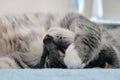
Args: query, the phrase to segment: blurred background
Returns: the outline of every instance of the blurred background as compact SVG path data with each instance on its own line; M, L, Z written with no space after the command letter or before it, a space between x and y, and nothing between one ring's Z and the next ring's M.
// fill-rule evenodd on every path
M12 13L34 12L42 12L40 11L45 12L56 13L60 13L64 14L62 13L74 12L78 12L83 14L87 17L89 18L93 17L100 18L115 20L119 20L120 18L120 4L119 6L120 0L0 0L0 12L5 13L7 12Z
M20 14L23 13L35 13L42 12L53 13L58 14L56 13L65 14L70 12L74 12L79 13L85 16L92 21L104 26L108 28L109 28L109 32L113 35L114 35L116 36L113 36L119 40L120 40L120 39L118 39L120 37L120 32L119 34L120 28L119 29L120 24L120 0L0 0L0 14L11 13L9 14L14 13Z

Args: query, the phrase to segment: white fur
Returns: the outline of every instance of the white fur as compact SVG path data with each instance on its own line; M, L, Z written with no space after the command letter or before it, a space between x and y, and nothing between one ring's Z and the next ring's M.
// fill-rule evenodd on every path
M1 57L0 60L0 68L8 68L6 69L11 68L19 68L19 65L18 67L16 62L15 64L15 62L12 58L6 57Z
M66 51L65 55L64 62L68 68L82 68L86 65L83 63L82 62L82 61L78 54L79 54L78 51L75 50L74 44L71 44Z

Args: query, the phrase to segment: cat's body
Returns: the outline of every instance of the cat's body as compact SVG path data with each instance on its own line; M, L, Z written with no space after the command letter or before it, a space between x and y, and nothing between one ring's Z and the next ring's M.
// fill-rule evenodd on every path
M69 14L62 20L61 25L62 28L53 28L49 29L47 34L53 37L53 39L57 44L54 45L59 46L66 46L68 47L63 49L65 56L63 59L63 61L67 67L68 68L87 68L100 67L104 68L105 66L105 64L109 64L109 67L112 68L119 68L120 65L119 60L120 52L119 54L120 46L117 42L117 41L113 39L105 29L92 22L88 20L84 17L78 14ZM71 30L71 34L70 32ZM63 29L65 30L62 30ZM67 31L68 30L70 31Z
M41 55L42 55L43 47L43 37L46 33L49 28L54 26L58 26L61 18L57 16L49 14L41 13L37 13L35 14L27 14L19 15L21 14L15 15L17 14L9 15L0 15L0 57L0 68L22 68L18 66L21 65L23 69L24 68L29 68L39 63Z
M118 68L119 66L119 54L120 56L119 49L119 44L116 43L109 35L105 30L83 17L78 14L68 14L67 16L59 17L51 15L45 14L38 14L34 15L28 15L30 16L23 15L21 18L17 17L6 17L2 18L0 29L0 34L1 42L0 40L1 45L0 50L0 54L8 54L0 57L0 68L34 68L34 66L39 65L43 51L44 47L43 46L43 38L44 38L46 34L48 34L53 37L55 42L59 44L56 45L60 47L62 46L61 51L62 49L65 53L65 57L63 57L63 61L67 67L68 68L83 68L87 66L92 66L88 64L99 58L98 57L100 52L105 50L109 50L110 51L103 52L107 57L108 58L113 59L110 63L108 62L111 66L111 68ZM93 68L97 66L92 64ZM97 60L96 62L92 62L97 64Z

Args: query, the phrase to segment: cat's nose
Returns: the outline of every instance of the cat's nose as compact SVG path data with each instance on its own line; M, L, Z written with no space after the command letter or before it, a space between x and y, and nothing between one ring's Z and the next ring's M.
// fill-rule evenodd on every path
M53 40L53 37L47 34L44 38L43 40Z
M43 40L44 44L48 43L49 42L53 42L53 37L47 34L44 38Z

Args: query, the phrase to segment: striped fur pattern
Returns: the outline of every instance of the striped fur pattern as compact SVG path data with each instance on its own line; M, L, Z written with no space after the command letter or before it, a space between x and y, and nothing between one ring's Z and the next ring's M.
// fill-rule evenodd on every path
M73 33L62 32L63 30L59 32L60 29L56 30L52 29L49 30L54 30L54 35L52 34L51 34L52 32L48 33L55 38L58 38L58 36L59 35L61 38L62 43L66 46L65 42L69 42L70 44L66 50L65 51L64 63L65 63L68 68L87 68L96 67L100 66L101 68L105 63L103 62L105 62L109 63L111 68L118 68L120 65L119 60L120 52L119 54L120 46L117 42L117 41L113 39L105 29L94 23L90 21L84 17L78 14L76 14L72 13L74 14L69 14L63 18L63 19L60 24L61 26L64 30L66 29L72 31ZM103 58L100 62L101 56L105 55L105 60L103 56L102 58ZM64 35L69 34L69 38L67 35L67 37ZM56 37L55 34L58 34L58 35ZM63 39L66 38L65 40ZM55 40L56 42L56 39Z
M19 15L21 14L15 15L0 15L0 54L1 58L0 59L0 64L1 62L0 68L29 68L37 64L40 60L41 55L42 53L43 47L43 43L42 39L46 32L50 27L59 25L59 22L61 18L62 17L58 15L54 15L54 16L50 14L41 13L37 13L35 14L27 14Z
M34 14L14 15L1 15L0 18L0 64L0 68L33 68L34 66L39 64L43 50L43 39L46 34L48 34L52 36L56 42L56 43L62 41L63 45L61 46L65 46L69 44L69 46L64 50L65 52L65 57L63 58L65 63L68 68L83 68L93 61L99 58L99 53L103 50L110 50L105 52L105 54L109 59L109 57L113 59L112 63L110 63L111 67L115 68L119 67L119 46L116 42L106 31L106 30L91 22L82 16L78 14L69 14L65 16L54 15L52 14L39 13L38 14Z
M64 26L75 32L76 36L75 34L75 39L73 43L74 47L78 54L78 55L80 58L82 62L80 66L75 67L75 68L79 67L77 68L82 68L86 66L87 65L92 61L97 60L97 57L98 59L100 52L101 54L101 51L105 49L107 51L102 53L106 55L104 56L108 56L106 57L114 60L112 61L107 60L108 62L111 66L111 67L118 68L119 66L119 56L120 54L118 50L120 50L118 46L120 46L119 43L116 47L117 42L110 36L104 28L100 27L94 23L91 22L82 16L81 16L77 14L72 14L68 15L68 16L67 20L63 21L65 22L66 21L66 22L70 20L70 22L69 27L67 23L67 26ZM81 66L83 63L85 66ZM70 52L67 54L70 54L71 50ZM112 55L111 57L109 56ZM70 18L69 20L68 18ZM94 67L96 67L95 65ZM71 66L70 68L72 68ZM69 47L68 48L69 50ZM73 67L74 69L74 66Z

